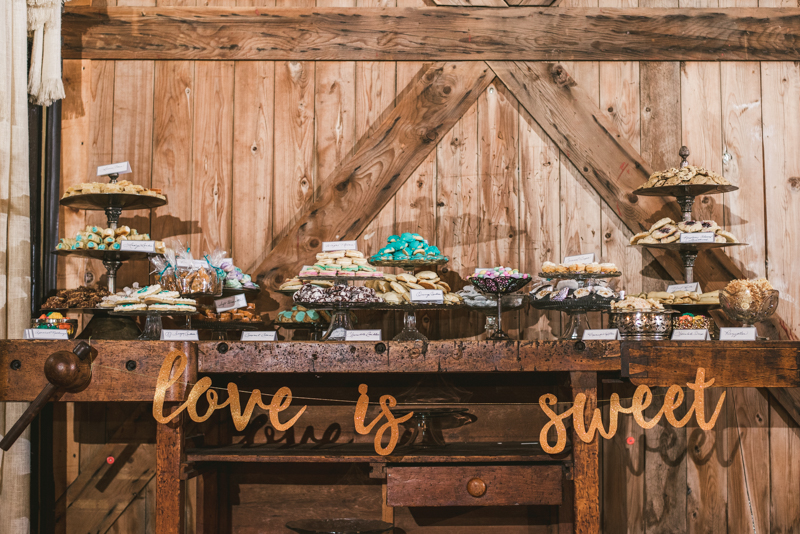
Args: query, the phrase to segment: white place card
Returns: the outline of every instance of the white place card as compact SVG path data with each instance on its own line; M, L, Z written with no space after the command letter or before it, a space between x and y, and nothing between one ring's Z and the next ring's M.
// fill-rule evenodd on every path
M198 341L198 330L171 330L163 329L161 333L161 340L166 341Z
M720 341L753 341L757 340L757 331L755 327L724 327L720 329Z
M178 268L193 269L200 269L209 267L209 264L204 260L200 260L180 259L180 258L176 260L176 265Z
M712 232L701 232L697 233L681 233L679 243L690 243L688 244L697 243L714 243L715 238L715 234Z
M679 284L669 285L666 291L669 293L673 293L679 291L684 291L702 293L699 283L691 283L689 284Z
M120 243L121 245L120 251L128 251L137 252L154 253L156 252L155 247L155 241L137 241L125 240Z
M214 300L217 313L228 311L234 309L244 308L247 307L247 302L244 294L239 294L232 296Z
M357 245L357 241L353 240L354 241L345 241L323 242L322 245L322 252L339 251L354 250L358 250Z
M277 331L243 331L241 337L241 341L277 341Z
M620 339L619 329L589 329L585 330L582 339L583 341L606 340L616 340Z
M710 336L707 329L679 329L677 330L673 330L671 337L671 340L710 340Z
M345 337L345 341L382 341L382 332L379 328L374 330L346 330Z
M422 290L414 289L410 289L411 302L416 303L443 303L443 290L430 290L426 289Z
M566 265L577 263L587 264L595 262L595 256L595 253L585 254L564 257L563 264Z
M24 334L24 339L33 340L69 340L68 330L50 329L25 329Z
M97 176L103 176L111 174L127 174L132 172L130 165L128 161L125 162L117 163L102 166L98 166L97 171Z

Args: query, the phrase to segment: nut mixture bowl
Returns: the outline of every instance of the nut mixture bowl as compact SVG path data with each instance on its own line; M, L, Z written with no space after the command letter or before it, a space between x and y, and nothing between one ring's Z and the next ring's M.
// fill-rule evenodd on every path
M604 312L609 315L609 327L619 329L621 339L632 340L669 340L673 329L671 316L677 312L670 310L659 309L650 311L638 310L611 310Z
M779 303L779 291L773 289L760 294L747 290L732 294L724 290L720 291L720 304L723 311L730 320L743 323L743 327L751 327L756 323L763 321L772 316L775 312Z

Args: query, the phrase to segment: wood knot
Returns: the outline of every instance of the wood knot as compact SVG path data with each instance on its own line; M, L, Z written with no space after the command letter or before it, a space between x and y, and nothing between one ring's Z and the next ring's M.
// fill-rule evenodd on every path
M438 132L434 129L429 129L425 134L424 138L426 142L434 142L437 140L438 136Z
M575 81L564 68L562 65L557 65L553 67L551 72L554 82L560 87L572 87L578 85Z
M320 241L317 239L316 238L312 238L309 242L309 246L314 249L315 249L320 246Z
M447 95L451 93L452 89L450 86L446 85L442 88L442 90L443 94Z
M800 177L790 177L788 180L789 185L793 192L794 191L800 191Z
M636 204L638 201L638 197L635 193L629 192L626 195L626 197L627 201L632 204Z

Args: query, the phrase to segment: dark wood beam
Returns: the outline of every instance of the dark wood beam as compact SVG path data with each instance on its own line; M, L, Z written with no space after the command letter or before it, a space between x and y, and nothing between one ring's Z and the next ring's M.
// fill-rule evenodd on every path
M798 425L800 425L800 388L786 388L770 387L767 388L777 402L784 408L787 413L794 421Z
M491 68L575 166L633 234L649 228L652 223L663 217L670 217L677 221L682 217L677 204L673 199L637 196L632 191L647 180L653 171L637 151L624 139L613 124L578 86L562 66L548 63L512 62L488 62ZM695 278L706 291L721 288L731 279L747 277L720 248L699 254L695 267ZM683 267L676 253L660 253L653 256L675 280L683 280ZM776 314L770 321L788 340L798 338Z
M316 196L317 200L304 209L296 222L277 238L272 249L261 263L246 270L254 273L273 291L287 278L294 276L303 263L320 251L323 241L356 239L445 135L496 77L484 62L440 63L425 69L398 95L396 107L384 113L385 118L379 120L369 136L361 139L351 153L325 181Z
M64 59L279 60L367 60L413 61L518 60L533 61L562 60L683 60L706 61L752 60L794 61L800 54L800 9L731 8L727 9L656 9L564 8L557 11L539 7L478 8L472 7L380 8L236 8L180 7L172 8L116 7L106 8L68 7L63 16Z

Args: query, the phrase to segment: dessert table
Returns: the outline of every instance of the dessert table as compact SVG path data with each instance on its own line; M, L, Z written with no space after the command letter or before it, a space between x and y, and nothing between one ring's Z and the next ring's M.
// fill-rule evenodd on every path
M182 375L165 393L164 414L186 400L192 385L205 375L233 381L233 376L255 378L277 373L297 379L357 374L365 380L414 373L454 377L463 374L487 377L566 376L564 383L572 395L586 394L588 420L604 381L626 380L650 386L685 385L694 381L697 368L704 367L706 379L715 378L714 387L799 387L798 356L800 342L699 342L467 341L453 340L424 342L235 342L93 341L92 381L82 392L57 394L57 402L153 401L157 375L167 354L177 350L185 355L188 363ZM224 504L225 478L217 474L233 463L318 463L364 462L372 467L371 477L382 479L387 488L384 506L465 506L527 504L559 505L572 516L564 520L580 533L600 531L600 492L599 437L588 443L574 438L563 454L549 455L530 443L453 443L442 449L398 449L386 456L379 456L369 442L327 446L250 446L240 443L207 441L199 446L186 433L188 420L184 411L170 423L157 425L157 492L156 533L177 534L183 531L185 480L199 476L202 482L198 489L198 513L204 514L202 532L217 532L216 509ZM48 383L42 367L50 354L60 350L72 351L75 341L0 341L0 401L33 401Z

